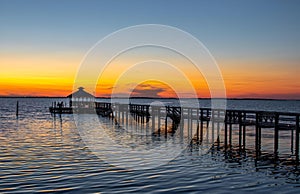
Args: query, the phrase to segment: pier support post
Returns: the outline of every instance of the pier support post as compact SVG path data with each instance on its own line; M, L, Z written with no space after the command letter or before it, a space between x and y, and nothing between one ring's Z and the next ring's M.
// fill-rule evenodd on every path
M161 130L161 113L160 115L161 111L161 107L158 107L157 112L158 110L158 115L157 113L158 117L158 134L160 134Z
M190 127L190 119L189 110L190 110L188 107L187 112L187 129L188 135L187 133L188 137L189 139L190 137L190 129L189 131Z
M277 113L275 116L275 127L274 142L274 156L277 161L278 158L278 149L279 135L278 126L279 120L279 116Z
M117 112L118 110L118 119L117 120L119 124L121 122L120 117L121 113L120 112L120 107L121 105L119 103L118 107Z
M197 120L196 134L196 136L197 140L196 138L197 144L199 144L199 129L200 131L199 124L199 120Z
M246 148L246 125L244 125L243 128L243 149L245 152Z
M203 117L204 117L203 113L203 109L201 109L200 115L201 113L200 118L200 142L204 141L203 140Z
M230 117L229 132L229 145L231 149L232 146L232 126L233 116L233 112L230 112Z
M292 155L294 152L294 130L295 129L291 128L291 149Z
M260 159L259 158L259 153L260 151L259 146L260 148L259 141L259 133L260 129L258 128L260 128L260 124L259 119L260 121L260 117L259 113L256 113L256 120L255 131L256 129L255 134L255 146L256 156L256 160Z
M239 151L241 151L242 147L242 123L241 112L238 112L238 116L239 130Z
M167 139L167 118L168 118L166 114L165 121L165 136Z
M220 110L218 110L218 114L217 117L218 115L217 126L217 140L218 150L220 146L220 117L221 119L220 114Z
M129 124L129 120L130 118L129 119L130 114L130 110L128 105L127 107L126 114L126 123L127 129Z
M211 127L212 125L211 130L211 138L212 142L211 142L214 147L214 140L215 136L214 138L215 124L215 110L212 110L211 115Z
M199 108L197 108L197 112L196 117L197 121L196 119L197 123L196 132L196 137L197 139L196 140L198 145L199 141Z
M206 142L208 142L209 136L209 124L211 120L211 119L207 119L207 122L206 125L207 123L206 128ZM210 117L211 118L211 113L209 109L207 109L207 117L209 118Z
M18 118L19 114L19 101L17 101L16 108L16 118Z
M227 135L228 131L228 124L227 126L228 122L228 113L226 110L225 115L225 120L224 124L225 124L224 134L224 138L225 150L227 149L228 137L228 133Z
M295 147L296 163L297 167L299 164L299 131L300 133L299 126L299 115L297 115L296 118L296 131L295 129L296 133L296 139L295 143L296 143Z
M122 113L122 125L124 125L124 118L125 114L124 116L125 108L126 105L122 105L121 109Z
M152 127L152 134L155 130L155 114L154 107L155 106L151 107L151 113Z
M243 151L247 150L246 149L246 113L244 113L246 112L242 113L242 120L243 124L242 129L243 139L242 137L243 141Z

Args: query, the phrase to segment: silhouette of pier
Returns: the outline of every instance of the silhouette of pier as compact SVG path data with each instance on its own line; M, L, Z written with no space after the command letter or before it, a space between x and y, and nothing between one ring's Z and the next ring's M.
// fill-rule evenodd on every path
M159 135L164 134L165 138L179 130L180 136L184 136L183 131L187 129L187 136L191 139L191 143L201 144L209 142L212 146L218 149L222 149L229 153L243 153L250 152L256 160L263 159L278 160L282 159L282 156L291 160L297 165L299 165L299 121L300 113L279 112L246 110L229 110L205 108L195 108L172 106L158 106L143 104L126 104L99 102L95 102L94 96L84 91L80 87L78 91L68 96L70 101L68 107L62 103L53 103L49 109L52 114L70 114L74 113L85 114L97 114L103 117L108 117L115 120L118 125L128 125L130 119L134 119L136 123L151 125L153 135ZM279 153L281 146L280 141L284 138L285 140L289 137L289 142L290 149L284 153ZM266 152L262 146L267 137L268 141L272 140L268 145L272 144L272 153Z
M98 102L93 102L94 106L87 108L78 107L76 108L68 107L52 108L52 114L81 113L95 113L103 117L109 117L115 120L119 125L128 124L130 116L138 123L151 123L153 133L158 134L170 135L175 133L177 129L182 130L183 124L187 122L188 134L192 139L194 143L200 144L205 140L209 140L212 144L224 149L225 151L229 151L233 149L238 149L241 153L250 150L254 150L254 157L257 159L271 156L275 160L279 159L279 153L281 133L289 131L290 135L290 153L285 153L282 155L288 155L289 158L295 161L298 166L299 162L299 121L300 113L262 111L244 110L228 110L204 108L193 108L169 106L154 106L139 104L125 104ZM263 137L271 134L265 134L265 129L272 130L273 142L273 153L262 153L262 143ZM254 147L251 145L247 145L247 138L251 139L254 135Z
M156 134L164 134L165 136L174 134L177 129L182 130L183 124L187 122L188 134L191 138L193 143L200 144L204 141L212 142L212 146L217 146L218 149L223 149L229 152L236 150L240 153L251 152L256 160L264 159L277 160L287 157L299 166L299 121L300 113L262 111L244 110L228 110L205 108L192 108L168 106L155 106L135 104L113 104L108 103L111 108L112 116L120 125L128 123L128 119L131 115L137 123L151 123L153 133L156 129ZM287 138L287 132L289 133L290 149L290 153L279 153L280 143L281 138ZM262 142L266 136L273 139L272 143L273 153L265 153L262 148ZM283 137L280 133L284 133ZM249 145L246 144L248 141Z

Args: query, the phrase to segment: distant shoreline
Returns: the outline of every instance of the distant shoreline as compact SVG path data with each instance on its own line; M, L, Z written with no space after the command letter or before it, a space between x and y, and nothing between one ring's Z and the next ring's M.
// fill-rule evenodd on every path
M263 98L227 98L227 100L261 100L278 101L300 101L300 99L281 99ZM67 97L54 96L56 97L46 96L0 96L0 98L65 98ZM177 98L167 98L149 97L133 97L130 99L179 99ZM98 99L111 99L108 97L95 97ZM200 100L210 100L211 98L197 98ZM126 99L122 97L121 97L115 98L117 99ZM180 98L183 99L196 99L194 98ZM222 98L212 98L214 99L224 99Z

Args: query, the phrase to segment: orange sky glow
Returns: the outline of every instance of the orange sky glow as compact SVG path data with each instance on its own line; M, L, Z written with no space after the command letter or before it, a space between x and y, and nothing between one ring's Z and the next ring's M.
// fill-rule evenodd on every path
M15 57L12 55L6 55L0 58L1 69L0 76L0 96L65 96L71 93L73 89L73 85L80 62L80 57L75 55L54 56L42 55L38 57L23 56ZM299 68L296 61L268 61L250 60L246 61L238 60L226 60L222 61L217 61L223 76L226 89L227 97L232 98L259 98L300 99L300 82L298 77ZM129 53L124 57L120 57L111 63L115 65L109 65L100 77L96 88L96 92L89 91L99 97L109 97L117 85L119 88L117 92L122 93L132 92L131 96L156 97L178 97L171 85L176 85L176 92L186 93L185 97L191 97L186 90L186 86L182 80L176 73L171 71L170 67L162 67L161 64L145 65L138 65L130 69L128 64L135 64L144 59L141 57L129 58L133 56ZM186 65L187 61L175 59L168 61L180 67L190 83L194 88L199 98L210 98L210 92L204 77L190 65ZM278 68L280 63L288 63L295 66L295 69L290 69ZM163 72L158 75L158 81L151 81L151 76L146 77L158 72ZM135 85L135 90L127 90L136 79L141 81ZM185 63L185 65L179 64L180 63ZM142 88L144 92L140 92Z

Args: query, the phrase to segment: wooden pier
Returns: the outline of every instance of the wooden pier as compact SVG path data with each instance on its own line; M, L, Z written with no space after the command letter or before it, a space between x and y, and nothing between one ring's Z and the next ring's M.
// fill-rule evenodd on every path
M50 107L50 112L54 114L81 113L95 113L104 117L109 117L114 118L116 123L120 125L124 124L128 124L129 117L133 118L138 123L151 123L153 134L156 130L156 134L164 134L167 138L168 134L176 133L176 130L183 130L183 123L187 123L188 133L192 138L194 143L200 144L204 141L210 141L212 145L216 145L226 151L230 151L237 148L238 152L246 152L250 150L254 151L254 157L258 160L267 156L272 156L274 160L280 159L280 153L278 152L280 145L281 133L289 132L290 144L290 153L282 153L286 155L299 166L299 121L300 113L277 112L265 111L241 110L228 110L204 108L194 108L167 106L154 106L138 104L115 104L100 102L93 102L93 108ZM265 129L272 130L273 145L273 149L272 153L263 153L262 143L263 137L271 134L265 134ZM255 146L245 144L250 140Z
M258 160L268 157L275 161L282 158L280 154L284 157L288 157L295 162L296 165L299 165L299 121L300 113L277 112L265 111L241 110L227 110L204 108L193 108L164 106L154 106L134 104L125 105L123 104L114 104L113 114L118 123L125 123L128 118L128 112L132 115L137 122L144 123L151 122L154 131L156 129L158 133L166 136L175 132L176 130L181 128L183 123L187 121L188 132L192 137L194 143L200 144L204 141L209 139L212 144L224 149L226 151L238 150L241 153L249 151L254 153L253 156ZM290 153L279 153L281 133L290 132ZM262 148L264 136L271 135L265 133L267 128L271 132L273 140L273 149L272 153L264 153ZM255 147L246 144L248 138L252 136L254 136L253 142ZM171 121L171 126L167 126L169 118ZM161 128L161 123L164 123L164 128Z

